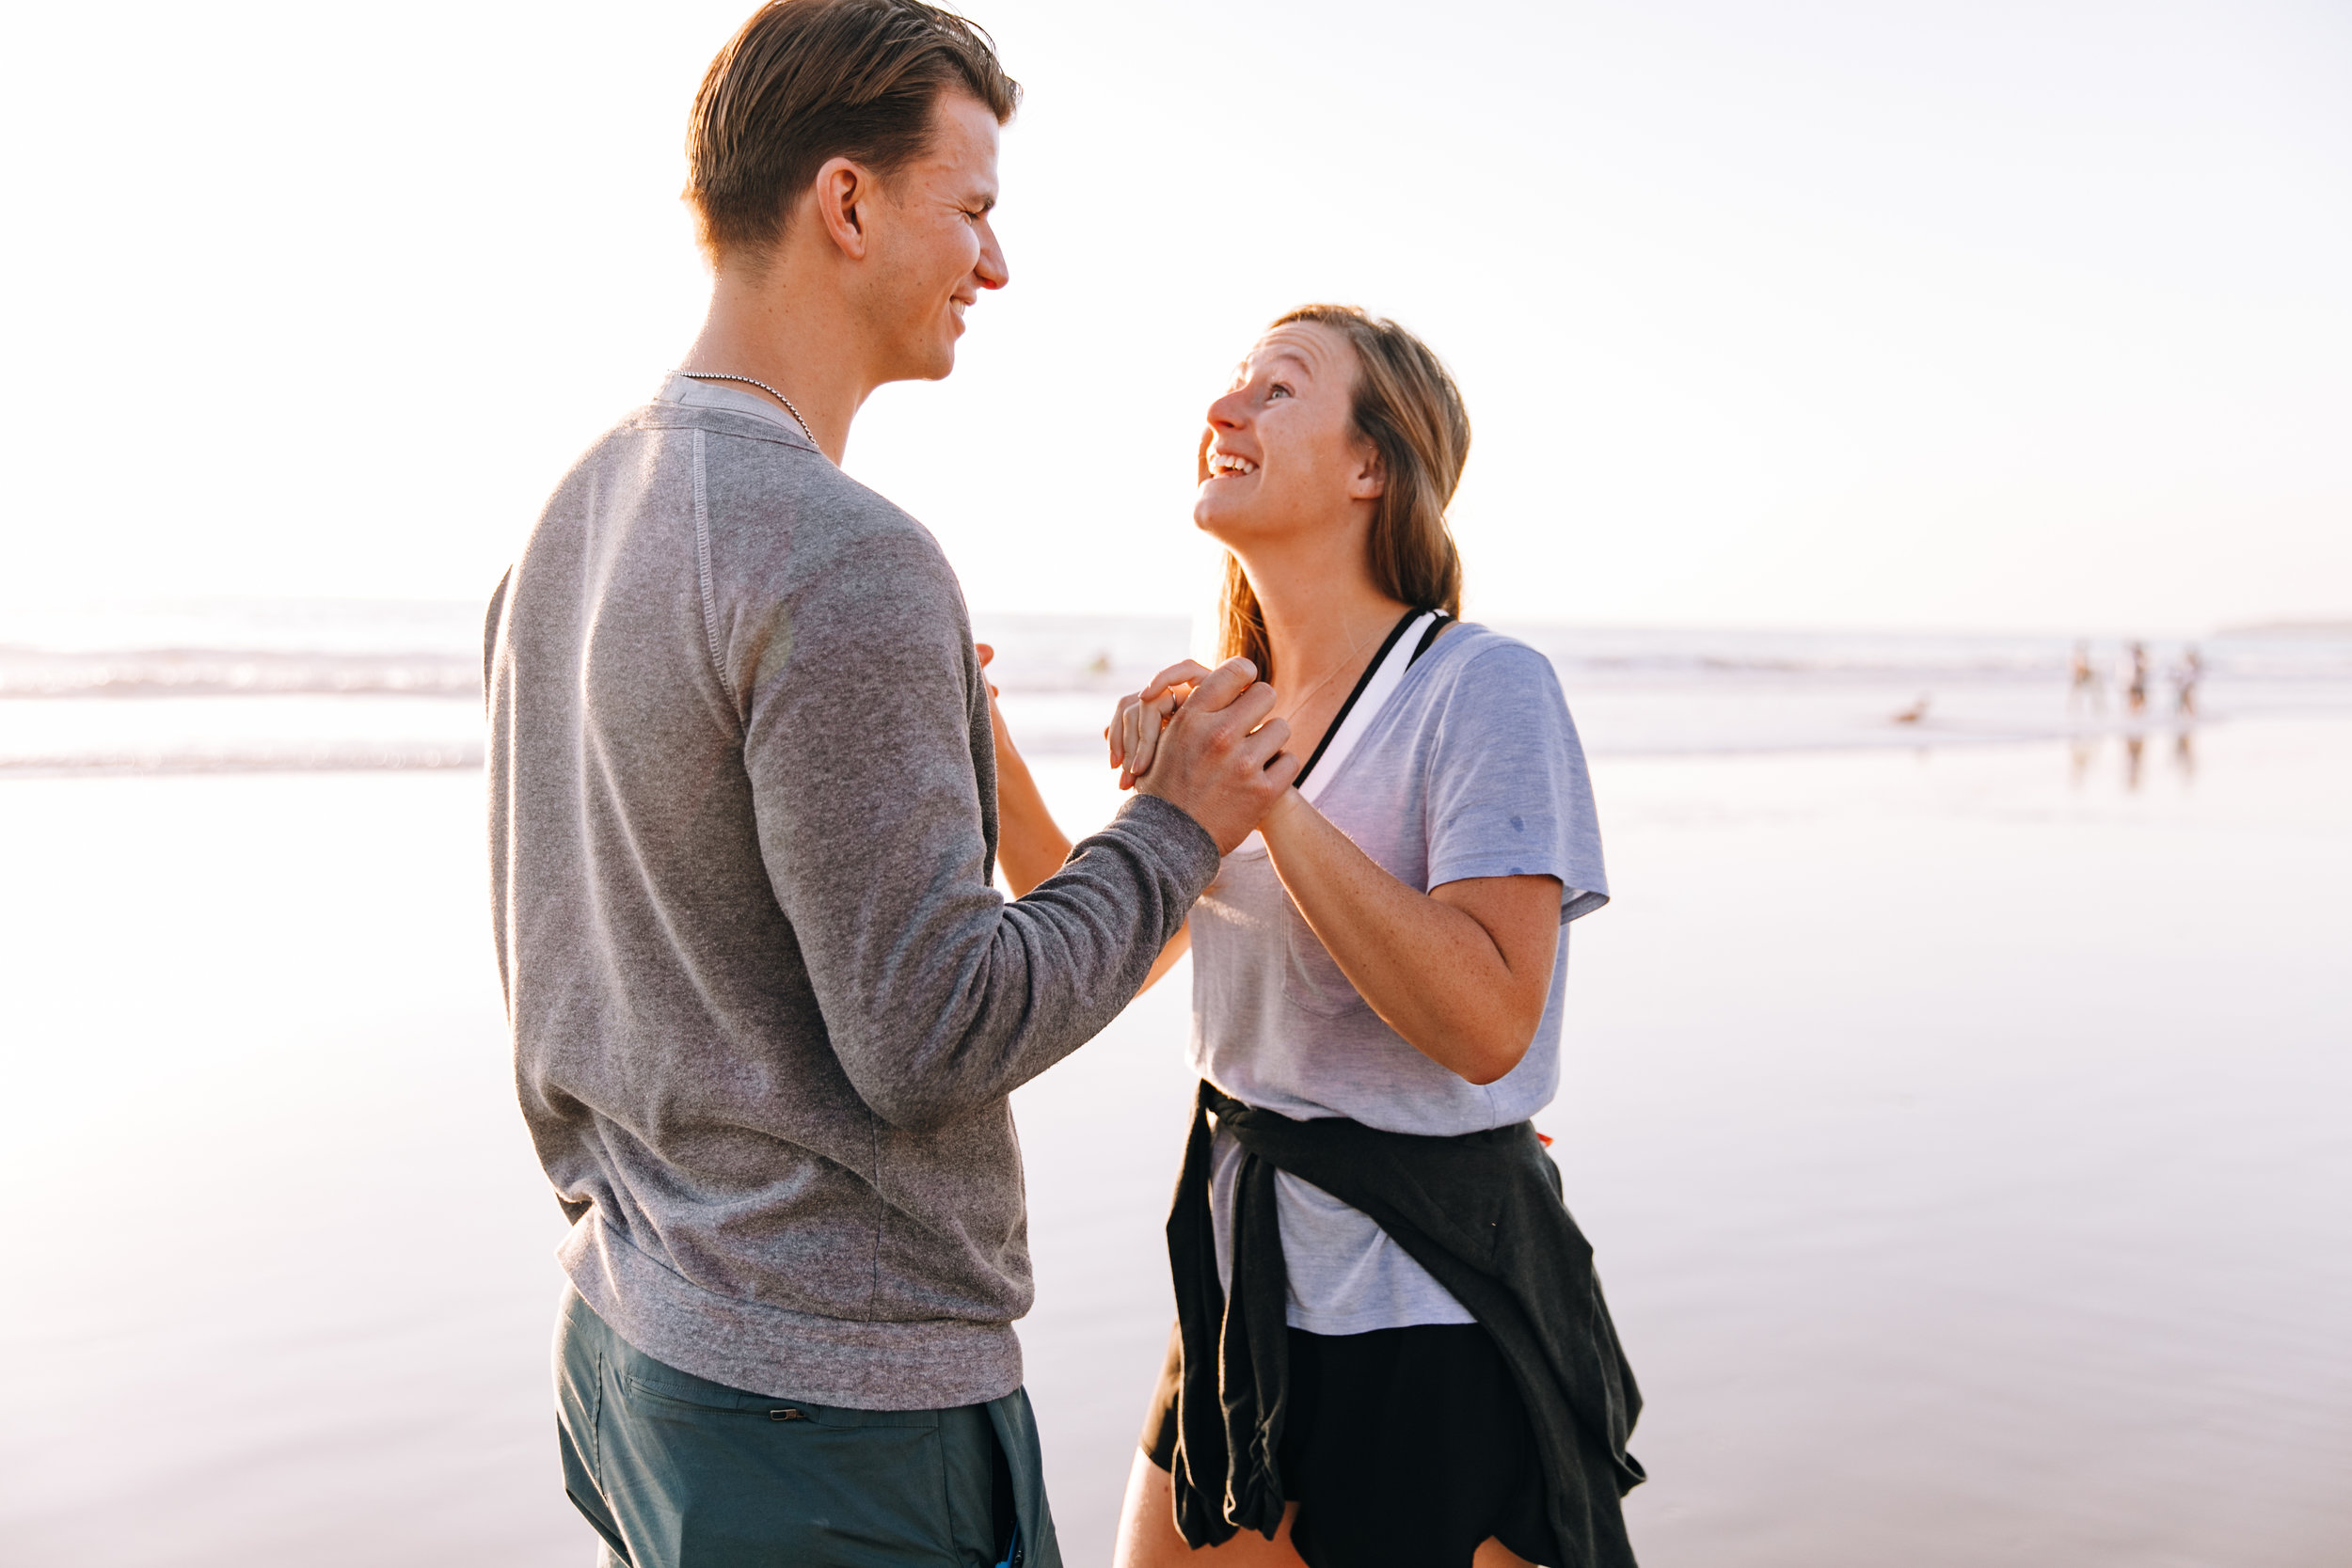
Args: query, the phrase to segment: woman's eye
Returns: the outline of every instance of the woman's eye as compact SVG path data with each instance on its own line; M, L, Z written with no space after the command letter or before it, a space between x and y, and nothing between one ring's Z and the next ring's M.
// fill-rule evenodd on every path
M1278 397L1287 398L1294 395L1292 389L1287 384L1276 383L1269 388L1268 396L1269 401Z

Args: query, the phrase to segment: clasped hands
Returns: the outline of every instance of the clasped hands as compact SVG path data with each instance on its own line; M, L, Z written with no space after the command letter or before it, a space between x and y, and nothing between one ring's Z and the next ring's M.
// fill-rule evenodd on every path
M1105 733L1110 765L1120 769L1120 786L1160 797L1188 813L1215 840L1221 854L1230 853L1285 795L1302 762L1284 749L1291 731L1287 721L1272 716L1279 698L1248 658L1233 657L1212 670L1189 659L1163 670L1137 693L1122 697Z

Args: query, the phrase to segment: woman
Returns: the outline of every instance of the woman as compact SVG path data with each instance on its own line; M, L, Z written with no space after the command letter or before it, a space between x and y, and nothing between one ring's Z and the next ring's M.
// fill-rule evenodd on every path
M1153 977L1191 943L1201 1101L1169 1231L1181 1321L1134 1466L1118 1546L1122 1565L1309 1563L1312 1568L1629 1563L1617 1498L1641 1474L1623 1448L1638 1401L1552 1169L1527 1120L1554 1092L1567 922L1607 901L1599 846L1581 750L1549 663L1521 643L1457 620L1461 571L1445 519L1470 437L1458 392L1434 354L1400 327L1350 308L1313 306L1277 321L1207 414L1194 520L1228 548L1222 640L1276 688L1299 775L1249 840L1229 856ZM1016 891L1049 876L1067 847L1000 729L1003 860ZM1150 769L1160 729L1206 669L1186 663L1122 703L1107 735L1124 785Z

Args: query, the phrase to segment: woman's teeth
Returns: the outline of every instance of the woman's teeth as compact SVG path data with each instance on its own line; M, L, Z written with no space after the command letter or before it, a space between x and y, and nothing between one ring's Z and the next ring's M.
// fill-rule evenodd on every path
M1258 466L1250 460L1234 454L1220 452L1211 452L1209 464L1213 477L1240 476L1255 472Z

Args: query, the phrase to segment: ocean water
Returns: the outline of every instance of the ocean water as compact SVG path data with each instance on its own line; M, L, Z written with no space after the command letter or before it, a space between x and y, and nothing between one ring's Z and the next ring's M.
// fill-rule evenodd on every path
M466 603L214 600L119 606L0 607L0 776L479 767L482 606ZM2110 638L2087 643L2098 680L2079 694L2069 685L2070 641L2053 637L1590 629L1502 624L1551 657L1569 693L1589 752L1612 756L1947 746L2167 732L2181 715L2180 679L2192 646L2204 663L2190 703L2203 718L2352 712L2352 626L2228 633L2196 641L2151 640L2145 706L2134 710L2124 699L2125 645ZM1206 651L1204 628L1180 619L980 615L975 634L999 651L993 668L1009 716L1033 755L1091 754L1112 699L1170 662Z
M1634 1445L1654 1477L1628 1501L1638 1548L1652 1566L2340 1564L2352 1523L2352 690L2343 644L2325 638L2213 639L2194 723L2160 681L2150 713L2066 706L2063 641L1571 633L1542 630L1590 746L1616 900L1574 928L1564 1090L1543 1117L1649 1402ZM488 939L469 607L201 606L66 616L0 619L0 1054L11 1089L0 1205L14 1260L0 1305L0 1560L78 1564L585 1563L594 1544L560 1495L546 1366L560 1220L519 1130ZM1184 967L1085 1050L1020 1093L1040 1303L1022 1329L1068 1557L1102 1562L1169 1311L1160 1226L1184 1129ZM989 623L1010 717L1067 828L1100 820L1116 797L1089 752L1106 696L1188 644L1183 623Z

